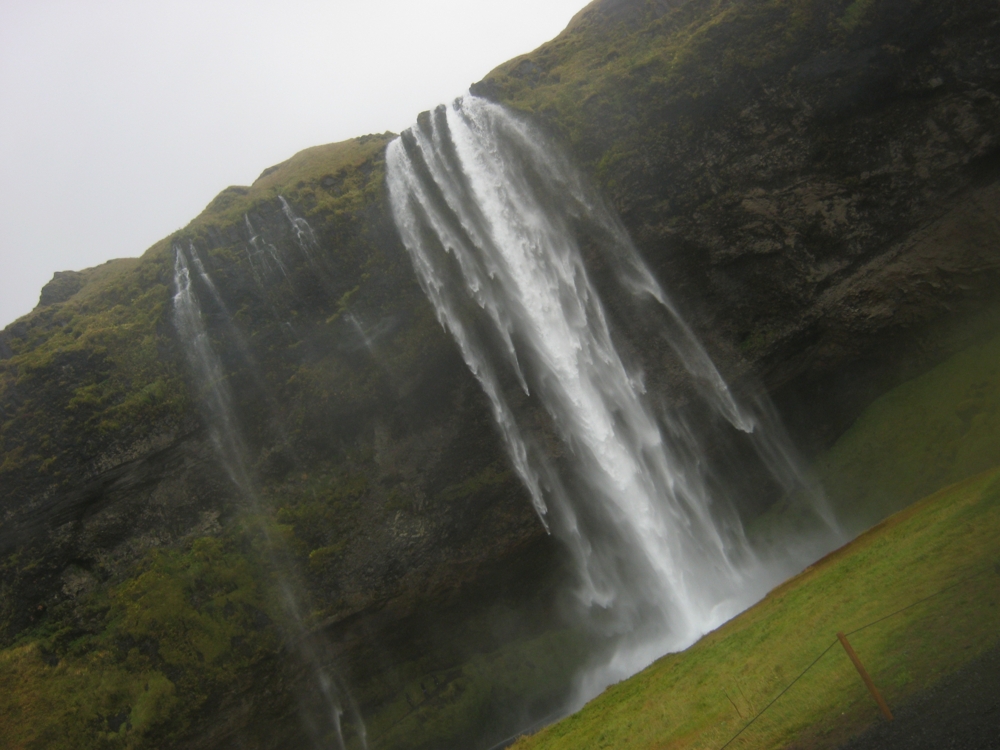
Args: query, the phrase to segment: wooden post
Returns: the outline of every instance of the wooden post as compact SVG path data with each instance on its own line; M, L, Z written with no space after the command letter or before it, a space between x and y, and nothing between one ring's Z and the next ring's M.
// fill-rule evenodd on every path
M843 647L859 673L863 681L871 693L886 719L892 722L893 716L888 706L850 644L846 636L843 632L838 632L837 636Z

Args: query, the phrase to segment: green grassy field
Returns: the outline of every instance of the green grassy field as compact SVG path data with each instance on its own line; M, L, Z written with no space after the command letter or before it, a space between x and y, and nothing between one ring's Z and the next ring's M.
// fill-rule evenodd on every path
M681 653L666 656L635 677L609 688L579 713L515 745L518 750L541 748L719 748L833 642L837 631L852 631L975 574L970 580L851 636L853 645L891 705L897 704L1000 641L997 604L1000 599L1000 553L995 542L1000 532L1000 469L995 469L940 492L895 515L773 591L762 602ZM878 711L840 645L829 650L818 663L730 747L777 748L794 744L814 748L835 747L878 718Z
M878 710L839 643L824 653L839 631L850 632L879 620L851 636L851 642L891 706L900 704L1000 642L1000 462L1000 342L998 338L966 350L874 402L837 444L817 461L817 468L840 515L850 524L880 517L943 485L950 485L896 513L770 593L763 601L681 653L665 656L635 677L611 687L575 715L515 744L517 750L601 748L721 748L816 658L818 662L729 747L734 748L834 748L879 718Z
M875 401L825 455L817 461L817 471L833 505L849 530L858 531L939 489L1000 464L1000 336L962 351L926 373L895 388Z

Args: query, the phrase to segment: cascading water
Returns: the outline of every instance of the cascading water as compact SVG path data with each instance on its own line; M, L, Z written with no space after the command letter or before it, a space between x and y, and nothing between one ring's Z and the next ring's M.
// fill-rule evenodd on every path
M188 254L179 246L174 247L175 261L174 274L175 294L173 299L175 324L182 341L189 365L202 389L201 400L206 408L211 439L226 470L254 517L262 517L262 508L247 458L246 449L236 417L221 361L214 349L205 326L200 303L193 287L189 258L219 308L226 316L227 327L233 328L219 291L205 269L193 245L189 245ZM326 667L319 646L307 632L299 603L284 571L286 554L277 540L272 537L266 524L262 523L260 529L267 542L265 546L272 551L269 563L277 576L281 602L291 639L301 660L311 668L317 693L308 697L312 703L319 697L320 710L305 712L304 719L312 735L316 749L330 747L331 738L341 750L346 747L342 723L345 714L349 716L361 748L367 748L364 723L347 689ZM255 369L244 344L237 335L237 343L247 365Z
M186 254L181 248L175 247L174 283L176 291L173 300L176 327L183 343L188 363L202 388L202 400L210 416L208 421L211 439L230 478L244 496L252 495L252 484L245 460L246 451L238 428L235 423L231 397L220 361L213 348L203 321L201 307L192 285L192 278ZM214 284L211 288L215 294ZM200 267L200 259L196 261Z
M585 700L609 682L626 676L666 651L680 649L752 603L788 571L788 564L763 564L748 543L732 505L709 491L694 435L676 415L658 414L638 372L620 353L613 324L584 263L578 238L583 236L617 278L601 280L647 313L694 380L706 406L750 439L778 482L787 487L801 482L785 450L760 428L758 417L738 404L706 353L639 256L620 223L557 148L534 129L496 104L468 95L423 117L387 149L388 186L396 224L426 293L488 397L513 464L529 492L541 520L571 551L579 578L578 600L591 623L618 642L614 656L586 680L578 699ZM547 414L547 437L525 427L522 414Z
M286 279L288 275L287 269L274 245L256 231L250 221L249 216L244 215L244 220L248 234L247 258L257 281L261 284L262 276L266 277L272 273L272 263Z
M312 254L317 248L317 243L315 234L311 227L306 220L296 215L287 201L284 197L279 195L278 197L281 204L283 213L291 226L297 242L300 248L310 261L313 262Z

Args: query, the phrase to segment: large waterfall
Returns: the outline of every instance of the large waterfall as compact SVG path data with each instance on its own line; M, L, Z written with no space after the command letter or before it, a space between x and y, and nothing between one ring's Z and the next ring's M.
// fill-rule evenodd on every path
M789 569L781 557L764 562L747 541L730 499L711 492L697 436L682 418L660 407L659 394L648 393L641 369L624 355L610 311L597 289L610 289L647 320L646 333L664 338L694 382L704 409L748 436L776 482L790 489L799 479L786 450L761 426L764 420L736 402L716 368L641 259L619 221L556 146L524 120L483 99L467 96L425 115L387 149L388 184L395 220L424 290L487 395L511 459L543 522L570 550L578 576L578 604L586 620L619 643L612 659L593 671L580 699L636 670L666 651L681 649L755 601ZM584 260L583 244L604 270L598 285Z

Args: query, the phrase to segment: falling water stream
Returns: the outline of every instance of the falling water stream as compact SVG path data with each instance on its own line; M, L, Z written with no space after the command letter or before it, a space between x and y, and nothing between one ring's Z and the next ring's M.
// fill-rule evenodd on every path
M576 708L612 682L627 677L666 652L681 649L759 599L770 588L839 540L819 495L804 477L766 401L739 402L640 256L620 221L558 147L524 120L485 100L467 95L426 115L387 148L387 183L396 224L424 291L485 393L513 465L546 529L560 541L572 560L576 578L571 618L612 645L582 673L566 711ZM193 279L211 296L248 368L257 369L194 245L175 251L175 323L202 394L213 443L230 478L255 515L263 515L222 364L208 336ZM751 446L774 486L799 501L814 520L812 535L762 549L747 541L733 495L715 478L704 449L705 433L723 428ZM341 716L348 715L364 746L364 725L346 689L328 669L305 630L299 603L276 555L270 562L281 580L282 605L301 659L311 666L324 717L305 717L319 748L331 740L344 747ZM671 403L663 378L647 378L637 361L658 363L665 351L685 370L698 409L681 414ZM257 281L289 274L277 248L245 217L248 263ZM303 258L319 270L319 245L311 227L279 196L282 210ZM346 318L372 357L377 333L351 313ZM692 424L693 414L708 415L709 425Z
M313 252L318 248L316 237L313 230L306 220L296 215L284 196L279 195L278 198L282 207L282 211L289 223L295 236L298 246L307 257L311 263L314 263L313 258Z
M207 273L195 248L191 244L186 252L181 246L174 246L175 261L174 274L175 294L173 300L175 324L182 341L189 366L201 388L201 400L206 410L211 440L225 469L255 518L261 518L263 513L253 476L248 464L246 449L233 407L232 398L220 359L213 346L204 323L201 306L192 282L191 263L219 307L231 321L216 287ZM288 577L280 542L271 535L266 523L260 524L268 550L276 550L268 562L278 581L281 602L290 636L301 661L311 669L315 689L309 700L318 698L322 705L320 715L304 711L303 719L317 749L330 747L331 738L341 750L346 747L341 719L348 715L362 748L366 747L364 723L345 685L324 664L325 660L305 625L300 606ZM247 366L254 367L243 343L239 342Z
M695 436L679 416L657 408L639 370L619 352L614 325L584 262L580 237L595 248L616 279L601 281L657 319L658 331L697 385L703 405L750 439L777 483L809 490L777 437L765 431L759 414L739 404L700 344L642 260L619 222L557 147L525 121L480 98L466 96L423 116L387 149L388 184L395 220L424 290L487 395L509 455L543 523L570 549L578 577L577 599L583 616L618 642L613 655L584 678L577 700L586 700L610 682L630 675L667 651L680 650L754 602L798 563L773 554L765 561L749 544L732 503L711 493ZM554 450L525 425L524 415L531 406L545 414L559 447ZM822 517L822 502L816 499L813 509Z

